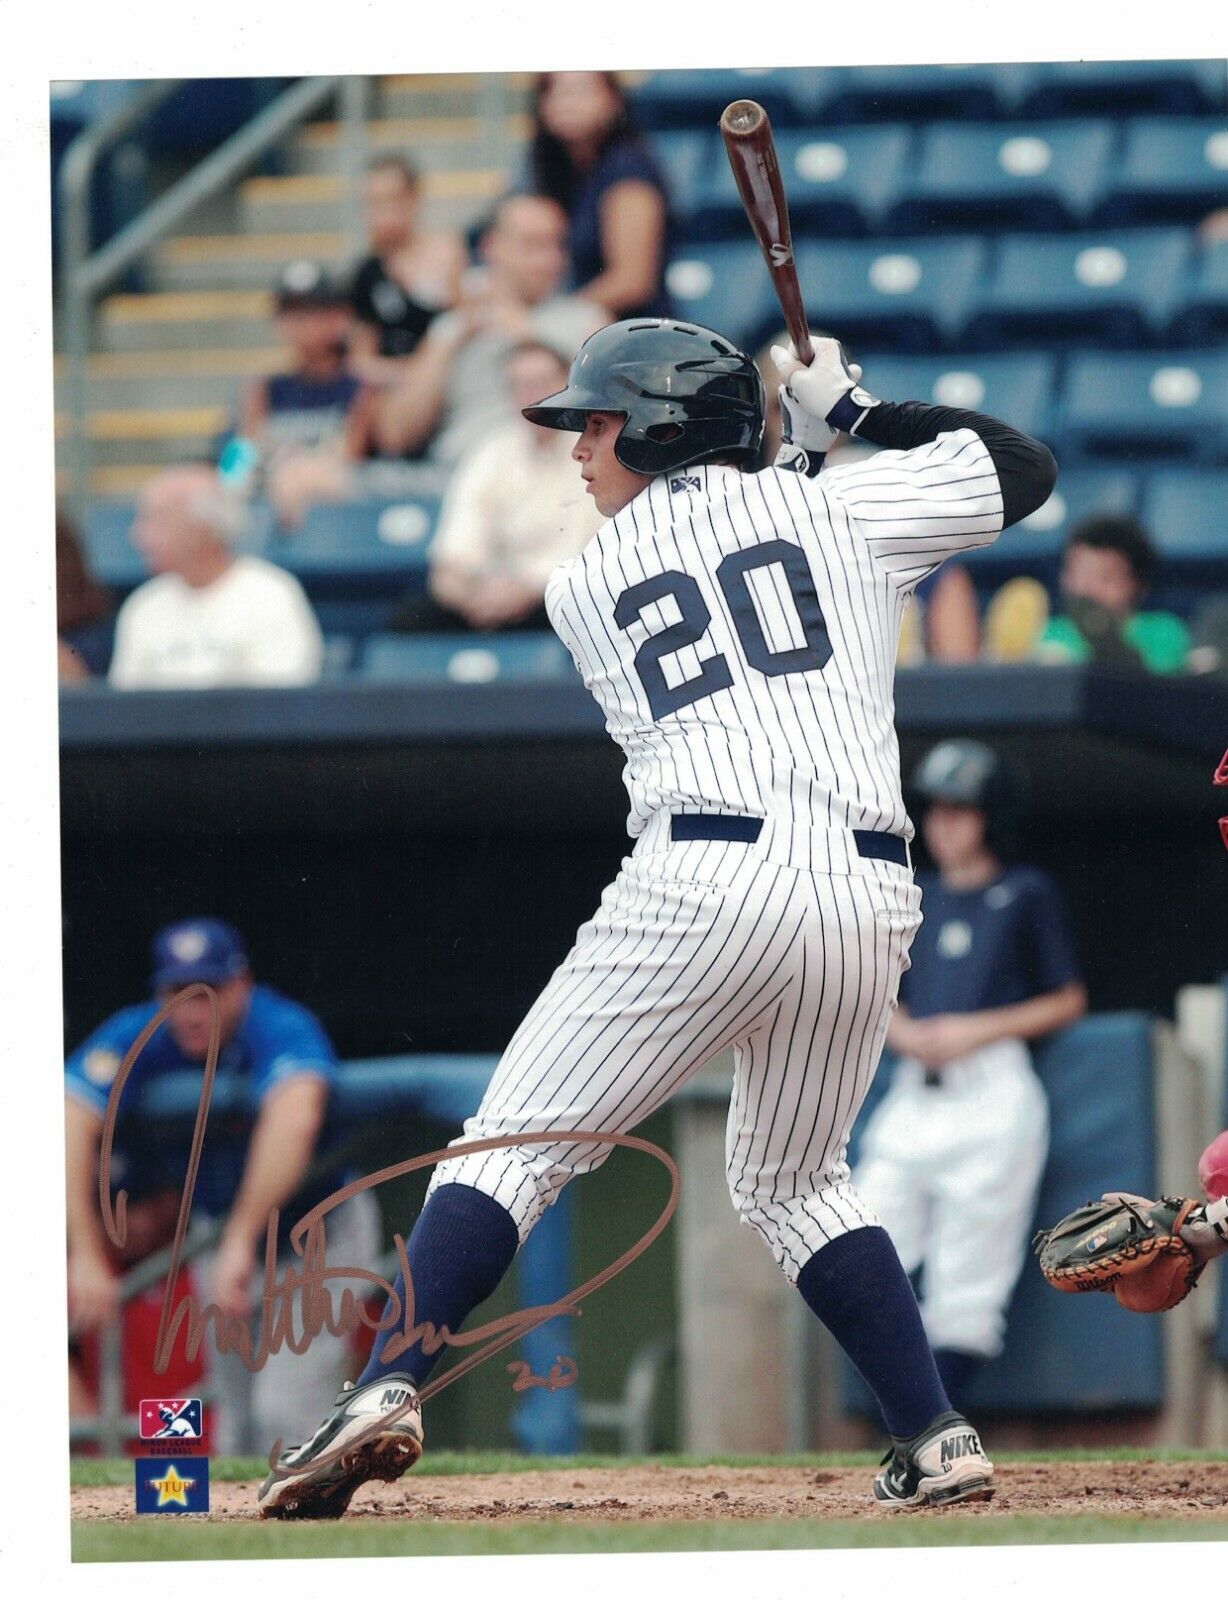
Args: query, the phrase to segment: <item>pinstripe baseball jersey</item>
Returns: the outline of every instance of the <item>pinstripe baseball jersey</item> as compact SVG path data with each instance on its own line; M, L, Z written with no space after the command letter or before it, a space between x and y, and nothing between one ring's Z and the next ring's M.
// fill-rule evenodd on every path
M992 542L1002 528L1003 504L993 461L977 433L961 429L910 451L889 450L811 478L772 468L751 475L731 466L699 465L658 476L599 531L580 556L553 572L545 594L550 620L605 714L607 729L625 752L630 835L639 837L678 810L726 811L764 817L768 854L798 865L840 867L842 858L830 845L817 854L815 840L846 837L848 829L873 829L913 837L901 794L893 694L894 662L904 606L916 585L948 555Z

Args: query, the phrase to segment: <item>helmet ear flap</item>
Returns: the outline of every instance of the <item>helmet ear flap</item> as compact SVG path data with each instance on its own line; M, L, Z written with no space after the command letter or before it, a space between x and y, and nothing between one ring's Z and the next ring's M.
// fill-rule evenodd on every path
M651 425L643 430L645 437L657 443L665 444L681 437L684 430L679 424L670 422Z

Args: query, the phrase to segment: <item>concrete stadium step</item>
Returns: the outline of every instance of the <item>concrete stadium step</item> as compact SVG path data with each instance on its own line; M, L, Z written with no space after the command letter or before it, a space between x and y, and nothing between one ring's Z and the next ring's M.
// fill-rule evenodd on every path
M498 82L492 82L493 75L473 73L394 75L381 77L373 87L374 112L377 116L390 117L429 114L482 115L488 106L501 104L509 110L524 110L528 105L533 78L529 73L498 74Z
M271 289L288 262L308 257L337 272L345 265L344 241L339 231L199 236L182 236L165 241L157 250L150 265L158 288L180 290L247 289Z
M231 412L227 406L191 406L178 408L148 407L92 411L88 417L88 435L91 441L92 466L115 467L155 462L165 464L212 457L218 436L230 426ZM63 440L68 434L68 418L62 413L56 415L56 439Z
M169 292L110 296L102 303L97 323L99 348L105 352L124 353L252 347L268 347L272 338L272 297L265 286L255 290L215 290L200 292Z
M138 407L234 406L242 392L254 379L284 369L289 358L272 343L264 348L187 350L181 353L160 351L94 355L88 364L86 381L87 403L91 410L109 410ZM60 398L65 369L62 357L55 362L55 380Z
M96 467L91 469L88 482L89 493L97 497L116 498L135 498L149 481L164 468L165 463L147 461L138 463ZM57 497L70 494L73 486L68 467L57 468L55 479Z
M248 236L281 233L324 233L341 228L343 219L344 179L335 174L302 174L284 177L248 179L240 188L239 230ZM506 179L502 170L471 169L426 173L423 182L423 226L464 228L504 190Z
M406 154L424 174L471 169L496 164L509 173L517 168L530 127L525 114L509 116L494 139L489 136L481 119L470 117L419 117L378 119L367 122L365 147L368 156L381 153ZM342 169L344 138L342 124L334 121L305 124L282 153L292 173L339 174Z

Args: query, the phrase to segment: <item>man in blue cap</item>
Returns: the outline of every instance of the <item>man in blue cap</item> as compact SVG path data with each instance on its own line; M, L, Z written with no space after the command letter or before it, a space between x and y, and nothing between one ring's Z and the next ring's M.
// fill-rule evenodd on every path
M74 1336L86 1333L119 1314L119 1275L127 1265L169 1242L187 1172L192 1130L190 1120L161 1121L150 1102L151 1091L166 1075L202 1069L208 1052L211 1022L210 1000L203 993L180 1002L146 1044L125 1082L116 1126L111 1170L112 1186L129 1192L128 1245L121 1257L104 1234L98 1200L98 1165L101 1134L111 1085L127 1052L166 1000L194 983L208 984L218 996L220 1047L214 1091L214 1110L207 1129L194 1191L193 1214L223 1224L197 1299L211 1301L230 1318L258 1311L267 1218L274 1206L281 1212L280 1253L289 1259L288 1230L300 1216L355 1175L343 1169L306 1182L313 1160L337 1145L337 1133L327 1120L327 1099L338 1068L334 1049L318 1019L303 1006L254 981L241 935L225 921L197 917L162 928L153 941L152 999L122 1009L102 1023L67 1059L65 1073L69 1320ZM324 1332L300 1355L283 1348L253 1377L232 1354L221 1357L204 1341L220 1411L210 1444L226 1454L244 1446L237 1433L247 1383L256 1437L293 1436L301 1421L308 1366L335 1374L336 1386L350 1374L346 1342ZM328 1215L329 1262L372 1268L380 1246L379 1214L373 1195L360 1193Z

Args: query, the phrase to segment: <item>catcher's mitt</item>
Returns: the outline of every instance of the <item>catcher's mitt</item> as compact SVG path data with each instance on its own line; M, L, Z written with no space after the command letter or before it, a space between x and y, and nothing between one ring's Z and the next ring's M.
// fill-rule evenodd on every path
M1049 1229L1038 1232L1033 1242L1044 1277L1056 1288L1065 1292L1110 1291L1124 1307L1141 1313L1170 1310L1189 1294L1206 1264L1181 1237L1182 1226L1200 1203L1194 1199L1164 1198L1153 1200L1131 1195L1111 1194L1078 1209Z

